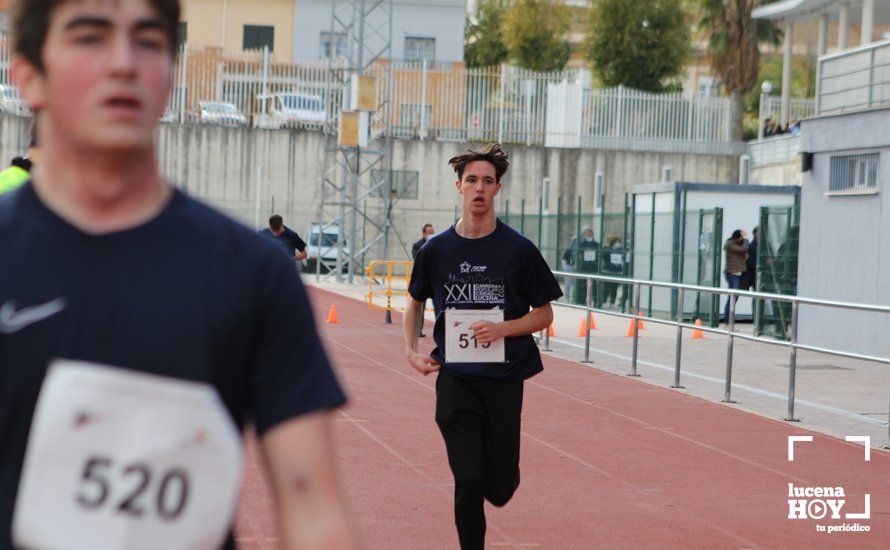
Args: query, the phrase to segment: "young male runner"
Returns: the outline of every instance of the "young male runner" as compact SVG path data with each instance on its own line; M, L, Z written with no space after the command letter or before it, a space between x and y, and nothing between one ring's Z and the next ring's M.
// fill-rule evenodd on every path
M550 325L553 315L550 302L563 294L551 271L533 243L494 217L493 202L508 166L508 155L496 143L476 152L471 150L448 161L458 176L456 187L462 198L462 218L448 230L431 238L416 257L409 288L410 298L404 321L407 359L414 368L425 375L439 371L436 386L436 420L445 442L449 463L455 479L455 520L462 550L483 549L486 529L483 500L500 507L508 502L519 485L520 422L524 380L542 371L542 362L532 334ZM436 317L434 336L436 347L429 357L418 353L418 317L424 300L432 298Z
M159 176L154 128L171 92L179 0L31 0L19 2L13 11L14 51L11 74L35 114L43 155L30 182L0 198L0 373L0 549L12 548L11 525L31 428L46 418L32 419L49 361L87 361L129 378L172 381L173 385L206 387L219 397L223 414L241 428L248 422L255 424L276 502L284 548L355 548L355 541L336 479L327 410L345 401L317 336L307 294L279 246L179 192ZM152 422L152 406L110 418L79 414L62 434L123 426L123 430L102 440L102 453L80 464L66 464L68 448L55 449L56 467L33 476L38 480L72 466L78 468L77 491L60 493L55 500L91 521L116 521L126 515L126 527L143 533L126 547L152 547L152 534L137 530L147 521L173 525L181 517L201 517L202 510L191 510L196 480L208 470L189 471L190 454L217 434L199 431L168 456L115 457L115 447L135 440L147 445L177 425ZM29 520L48 532L76 529L78 524L32 513ZM182 465L166 472L152 471L149 466L162 459ZM204 529L204 521L191 521L186 530ZM126 424L132 416L149 422Z

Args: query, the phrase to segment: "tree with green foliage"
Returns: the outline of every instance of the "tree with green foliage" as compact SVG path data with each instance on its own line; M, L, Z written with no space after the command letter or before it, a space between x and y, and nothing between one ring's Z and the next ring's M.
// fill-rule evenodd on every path
M568 35L570 28L570 16L564 5L556 0L512 0L505 19L504 30L505 41L508 47L510 60L520 67L538 71L549 71L562 70L569 59L571 52Z
M762 55L758 79L753 89L745 99L744 139L754 139L758 136L760 107L762 84L768 80L772 86L771 96L780 97L783 89L781 85L783 58L781 54ZM811 98L815 96L816 80L816 58L805 56L797 56L793 58L791 84L791 97L798 97ZM788 121L781 121L783 125Z
M691 51L690 33L687 14L680 0L594 0L590 8L585 45L585 52L594 72L602 84L609 87L621 85L637 89L655 92L665 91L670 80L681 75Z
M757 86L760 64L759 43L779 43L782 32L769 20L752 20L751 13L757 6L772 2L761 0L699 0L700 18L699 27L707 37L712 69L730 94L733 115L732 126L732 135L734 140L742 140L744 136L743 122L745 96Z
M480 0L474 15L467 18L465 41L464 59L468 67L485 67L498 65L506 61L508 57L508 50L504 40L504 23L509 6L507 0Z

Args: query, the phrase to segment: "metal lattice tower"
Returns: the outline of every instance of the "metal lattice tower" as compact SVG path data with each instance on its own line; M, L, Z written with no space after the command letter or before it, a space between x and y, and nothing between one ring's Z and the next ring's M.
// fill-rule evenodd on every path
M371 178L371 174L391 174L389 112L391 77L392 0L333 0L329 58L329 93L326 99L330 123L327 129L324 170L321 185L321 226L318 237L319 251L323 245L325 229L337 228L336 259L319 259L317 263L317 277L324 266L339 282L345 266L348 270L348 282L353 283L355 271L363 266L365 254L384 254L390 229L390 216L393 200L390 196L388 178ZM358 146L341 144L340 125L345 113L355 112L357 101L353 90L358 84L358 78L368 76L376 77L376 106L363 114L369 132L367 143ZM340 51L339 39L346 39L345 47Z

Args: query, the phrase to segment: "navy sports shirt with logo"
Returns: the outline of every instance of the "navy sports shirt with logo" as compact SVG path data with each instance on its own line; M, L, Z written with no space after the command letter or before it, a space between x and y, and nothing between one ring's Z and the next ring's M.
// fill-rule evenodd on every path
M508 337L505 341L505 363L447 363L445 359L445 325L443 312L446 308L465 309L490 309L497 307L504 310L504 320L520 319L532 308L540 307L562 296L562 290L534 243L498 219L495 231L484 237L473 239L461 237L453 227L431 238L420 251L414 263L409 292L416 301L432 298L436 316L434 335L436 347L430 356L456 375L519 379L529 378L543 369L539 352L532 336Z
M278 235L273 234L269 227L259 232L260 234L267 238L271 239L278 243L287 253L290 258L296 256L296 250L302 252L306 249L306 244L297 233L284 226L284 231Z
M213 384L237 427L253 421L260 435L281 422L314 410L338 406L345 400L320 343L305 290L279 246L176 190L161 214L137 228L100 236L87 235L59 218L41 203L30 183L0 198L0 409L0 548L11 548L11 520L31 419L48 362L54 358L76 359Z

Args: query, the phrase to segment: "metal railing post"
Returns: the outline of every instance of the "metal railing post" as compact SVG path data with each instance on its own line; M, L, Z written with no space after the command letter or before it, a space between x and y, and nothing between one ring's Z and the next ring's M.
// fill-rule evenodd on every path
M788 413L785 420L790 421L800 421L794 417L795 390L796 386L797 338L799 304L795 299L792 303L790 344L789 371L788 408Z
M184 125L186 118L188 92L190 88L188 84L189 80L188 65L188 60L189 54L187 46L184 44L182 48L182 53L180 57L180 78L181 76L180 87L178 91L179 101L179 123Z
M733 337L735 318L735 308L736 302L734 293L728 293L729 305L728 336L726 364L725 385L724 399L723 402L728 403L737 403L731 399L731 389L732 367L733 357L734 335Z
M867 107L871 107L873 102L874 94L874 82L875 60L875 48L871 48L870 53L869 69L868 78L868 100Z
M265 98L268 94L269 71L270 65L270 54L268 45L263 47L262 85L262 93L264 97L262 104L262 114L267 115L267 102Z
M888 420L887 424L888 430L888 442L882 447L885 449L890 449L890 399L888 399Z
M593 283L593 279L587 279L586 284L587 289L586 298L586 321L585 325L586 329L585 340L584 358L582 363L591 363L590 358L590 345L591 323L591 308Z
M681 361L682 353L682 332L683 328L681 325L684 321L684 288L679 288L678 293L677 324L676 340L674 380L672 388L684 388L680 384Z
M547 352L551 351L550 345L550 329L548 326L544 331L544 350L542 351L547 351Z
M520 207L520 233L525 235L525 199L521 199Z
M386 278L386 296L387 300L385 317L384 322L386 324L392 324L391 310L392 306L391 302L392 292L392 281L393 263L387 263ZM421 315L421 328L423 323L422 321L424 313L422 308L420 315Z
M630 376L636 377L641 375L637 373L639 328L639 318L638 313L640 310L641 284L638 282L634 284L634 308L631 313L632 317L633 329L632 359Z
M427 136L429 122L426 118L426 112L428 89L428 62L425 58L422 63L421 99L420 114L420 121L419 135L421 140L425 140Z
M501 64L499 95L498 116L497 139L498 143L504 143L504 110L505 92L507 73L507 65Z

